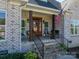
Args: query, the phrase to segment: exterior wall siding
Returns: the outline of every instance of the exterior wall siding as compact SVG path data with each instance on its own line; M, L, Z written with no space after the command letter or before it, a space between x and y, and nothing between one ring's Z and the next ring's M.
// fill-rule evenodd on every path
M71 27L70 28L72 20L79 20L79 5L78 7L79 3L78 0L74 0L76 1L69 1L70 5L69 3L69 7L68 5L65 10L67 10L69 12L65 13L64 18L65 16L64 21L65 21L64 26L64 31L65 33L64 34L67 39L71 41L73 42L71 43L69 43L70 48L71 47L75 47L79 46L79 34L77 35L73 35L69 32L72 32L70 31ZM79 27L78 30L79 32ZM69 8L69 11L68 10Z
M0 0L0 9L2 9L6 10L7 4L7 0Z

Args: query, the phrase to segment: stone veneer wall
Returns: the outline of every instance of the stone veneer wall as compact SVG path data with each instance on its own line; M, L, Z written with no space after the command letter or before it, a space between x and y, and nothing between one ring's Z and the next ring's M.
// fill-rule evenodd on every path
M72 47L70 48L74 47L78 47L79 45L79 34L75 35L72 35L70 30L71 28L71 24L72 20L79 20L79 1L77 0L72 0L74 1L70 0L66 0L69 2L68 6L65 6L67 7L63 10L65 10L69 11L65 13L64 18L64 22L65 20L64 25L65 23L64 28L64 32L65 38L66 38L71 41L73 42L71 43L69 43L69 47ZM79 27L77 30L79 31ZM68 9L69 9L70 10L68 10ZM78 24L79 24L79 23L78 22Z
M6 30L8 31L6 33L7 37L6 38L9 43L8 44L9 46L8 47L10 52L19 52L21 48L20 45L21 47L20 43L21 45L21 34L20 36L21 32L20 34L21 30L20 32L21 28L20 30L21 26L21 12L20 14L21 10L19 5L13 5L8 3L7 11L8 15L7 13L7 21L6 22L7 26L6 24L7 28Z
M19 52L21 49L20 45L21 47L21 30L20 32L21 28L21 12L20 14L21 10L19 5L13 5L9 3L7 3L7 0L0 0L0 9L3 9L7 11L6 25L5 34L5 40L1 41L0 42L0 51L3 50L8 50L9 53L14 52Z

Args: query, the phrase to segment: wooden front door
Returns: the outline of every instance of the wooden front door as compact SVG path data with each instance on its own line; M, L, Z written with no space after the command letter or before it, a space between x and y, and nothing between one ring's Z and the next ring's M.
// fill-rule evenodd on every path
M33 34L35 34L37 36L42 36L42 18L34 17L33 18Z

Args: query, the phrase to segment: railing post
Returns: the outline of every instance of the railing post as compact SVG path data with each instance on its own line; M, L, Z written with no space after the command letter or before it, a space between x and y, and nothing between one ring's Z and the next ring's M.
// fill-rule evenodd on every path
M61 42L64 43L64 15L62 14L60 14L61 18Z
M38 50L40 55L42 59L44 59L44 44L40 38L41 37L38 37L34 35L33 38L34 43L36 46L37 50Z

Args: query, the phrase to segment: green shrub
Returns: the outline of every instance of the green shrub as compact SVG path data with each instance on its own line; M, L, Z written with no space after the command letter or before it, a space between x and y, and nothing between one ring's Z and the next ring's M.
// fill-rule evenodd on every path
M67 51L68 47L64 44L60 44L59 47L61 48L65 51Z
M25 55L24 53L24 58L27 59L37 59L38 57L37 53L31 51L27 52Z
M79 58L79 54L76 54L76 58Z
M38 59L38 57L37 53L30 51L26 53L13 53L5 55L0 55L0 59Z
M24 54L22 53L13 53L13 54L1 55L0 54L0 59L24 59Z

